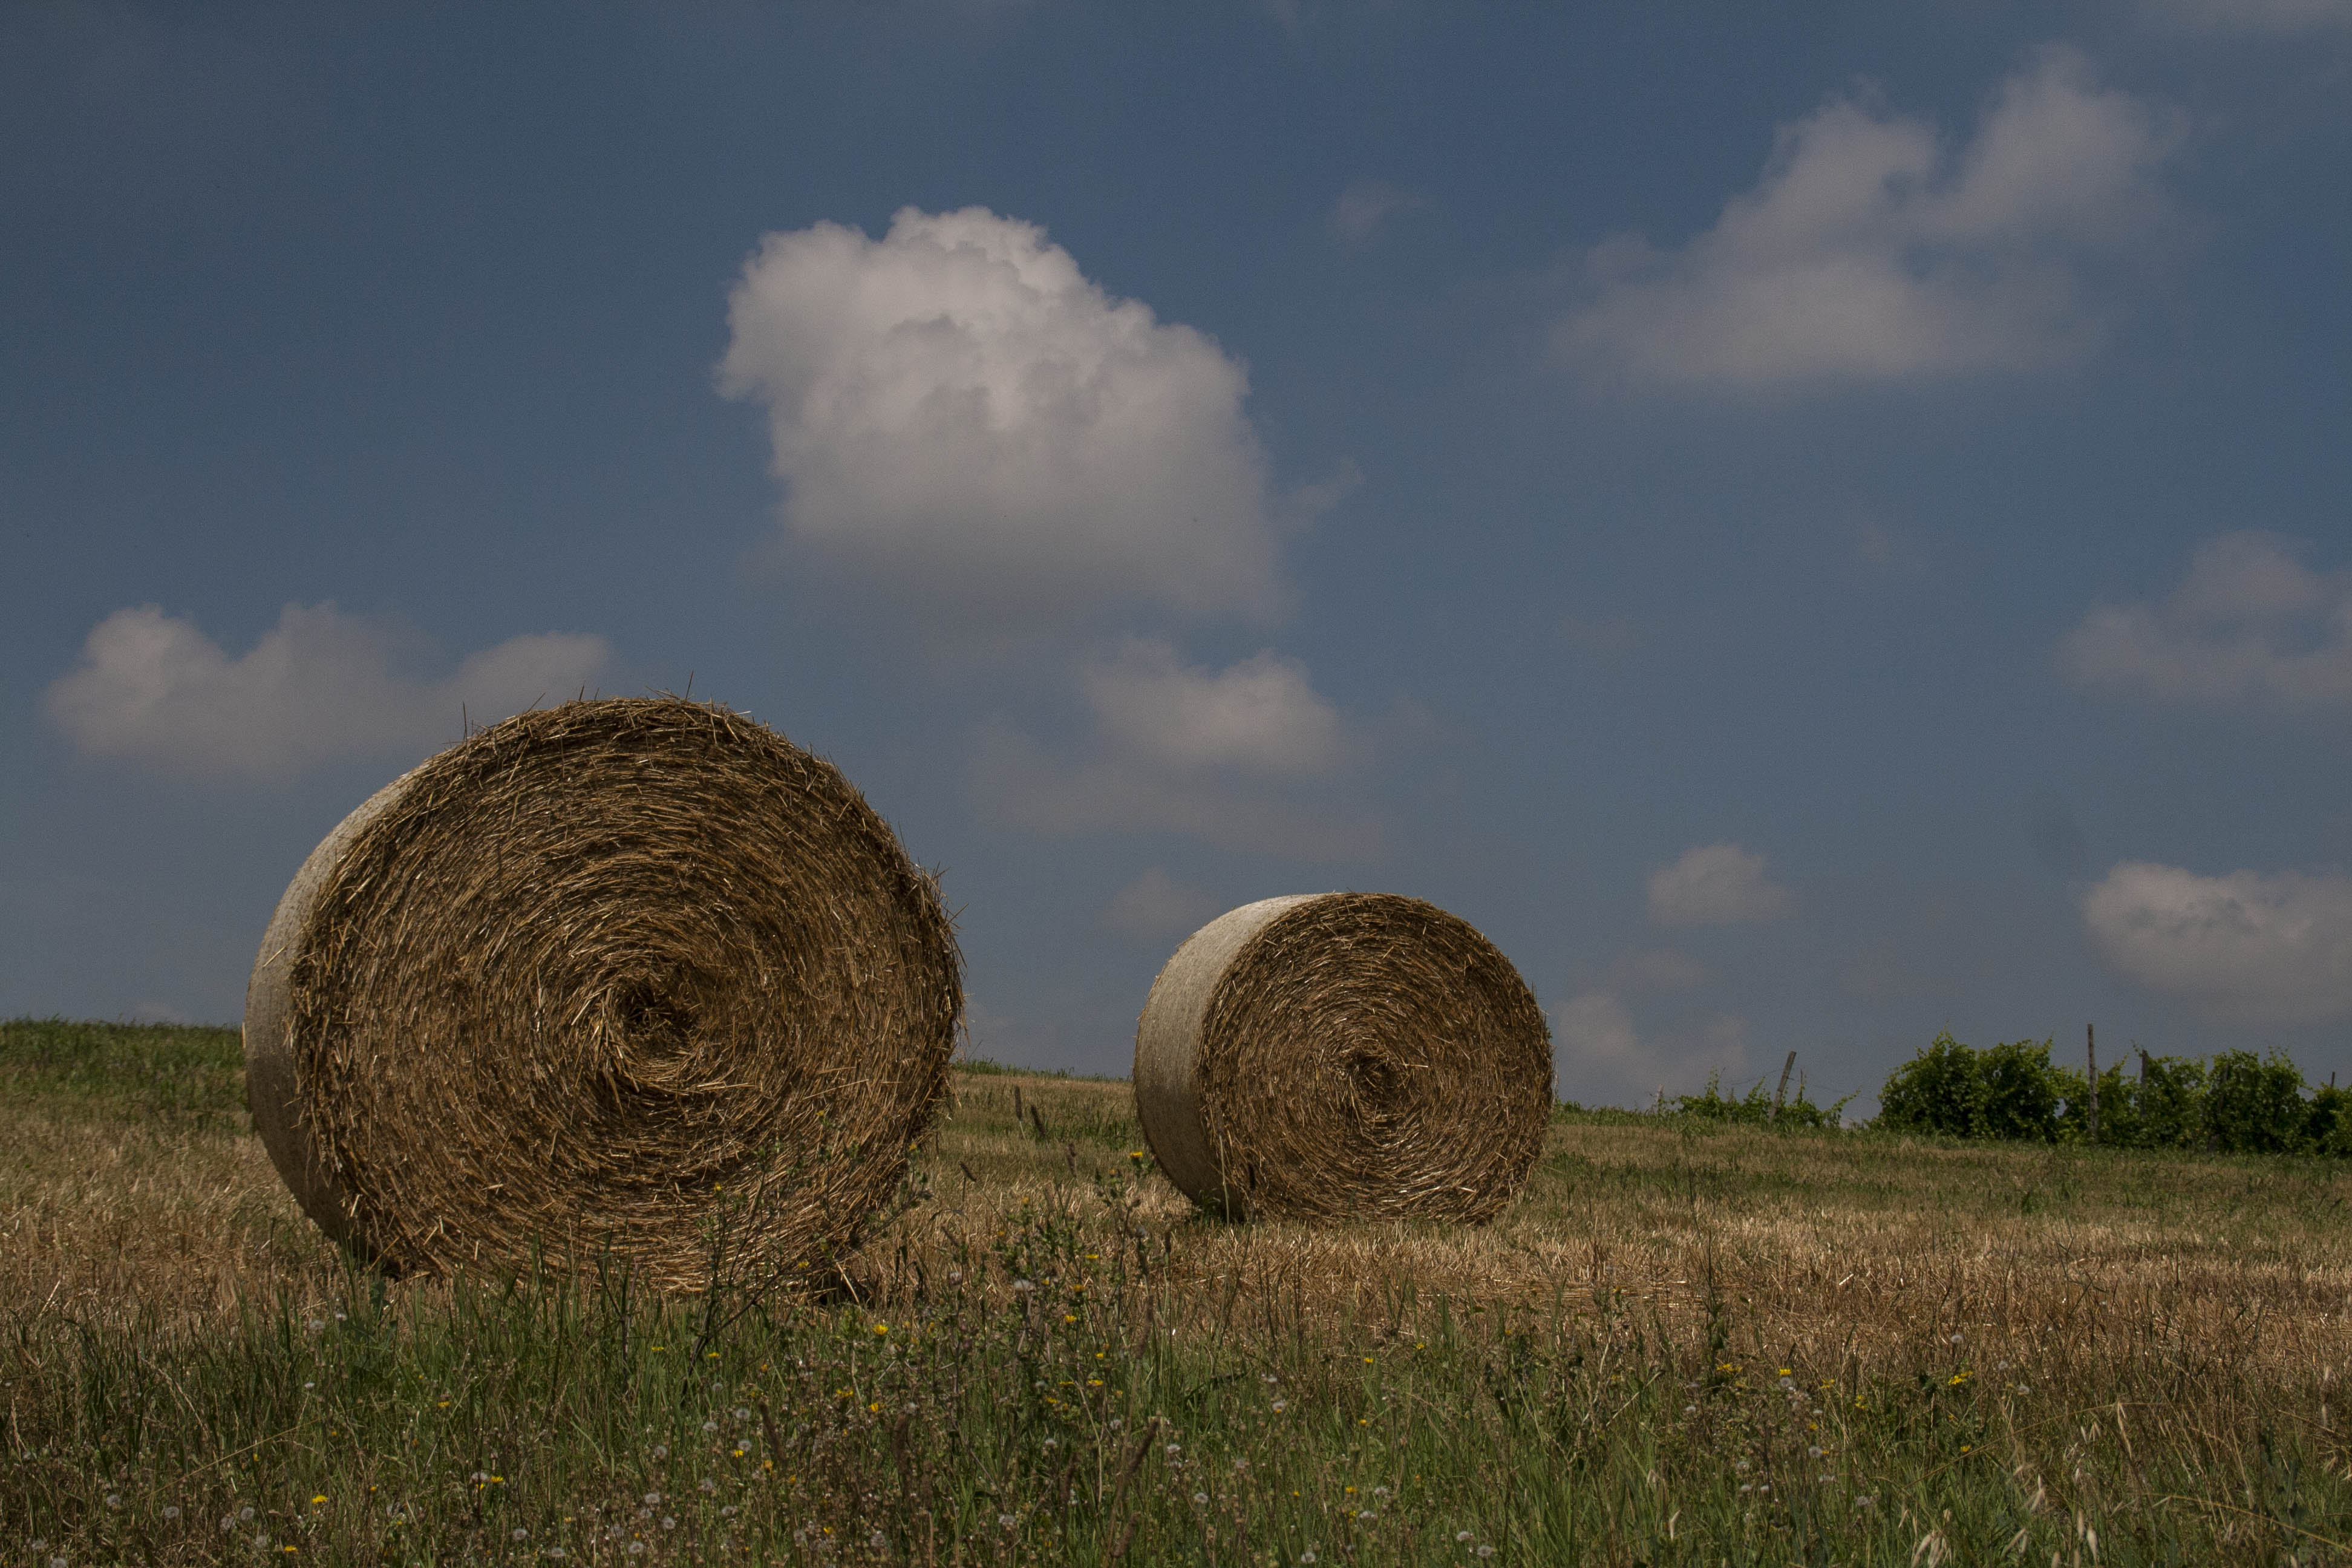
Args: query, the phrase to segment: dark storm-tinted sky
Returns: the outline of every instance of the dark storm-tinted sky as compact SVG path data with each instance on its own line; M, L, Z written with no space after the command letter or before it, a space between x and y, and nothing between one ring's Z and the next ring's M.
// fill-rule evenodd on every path
M233 1018L268 910L309 846L373 787L477 720L562 691L685 686L747 710L843 763L962 906L977 1048L1013 1059L1120 1071L1151 973L1196 921L1249 897L1348 885L1431 897L1494 936L1552 1013L1565 1094L1622 1100L1800 1059L1830 1093L1874 1083L1926 1037L2104 1037L2172 1051L2284 1045L2309 1071L2352 1070L2352 8L2325 0L2180 0L2155 5L1595 8L973 5L345 10L20 6L0 20L0 1011Z

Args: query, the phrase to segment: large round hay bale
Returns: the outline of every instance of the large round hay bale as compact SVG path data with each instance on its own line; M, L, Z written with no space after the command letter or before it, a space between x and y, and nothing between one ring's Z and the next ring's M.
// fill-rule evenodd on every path
M1507 959L1468 923L1421 900L1381 894L1335 893L1273 898L1234 910L1202 928L1179 949L1156 979L1139 1023L1134 1079L1139 1121L1159 1165L1194 1201L1235 1215L1297 1218L1411 1216L1485 1222L1517 1195L1539 1152L1551 1109L1551 1050L1546 1021L1533 996Z
M309 858L276 909L249 984L245 1040L254 1120L278 1169L308 1213L331 1235L396 1268L442 1272L546 1258L563 1267L621 1263L666 1289L706 1285L716 1249L729 1270L816 1272L890 1196L943 1096L961 1011L960 957L935 884L840 772L754 721L715 706L659 698L572 701L485 729L394 781L353 812Z

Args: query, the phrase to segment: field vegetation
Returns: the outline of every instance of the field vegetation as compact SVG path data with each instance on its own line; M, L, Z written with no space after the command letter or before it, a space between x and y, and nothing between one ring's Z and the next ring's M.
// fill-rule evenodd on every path
M1490 1227L1236 1226L1199 1215L1148 1166L1124 1083L970 1068L902 1200L855 1254L819 1261L804 1285L656 1300L620 1274L387 1281L338 1256L299 1215L248 1129L233 1032L22 1021L0 1026L0 1553L37 1568L123 1562L1010 1563L2352 1563L2352 1429L2340 1381L2352 1356L2352 1167L2323 1156L1979 1141L1697 1113L1559 1112L1529 1191Z

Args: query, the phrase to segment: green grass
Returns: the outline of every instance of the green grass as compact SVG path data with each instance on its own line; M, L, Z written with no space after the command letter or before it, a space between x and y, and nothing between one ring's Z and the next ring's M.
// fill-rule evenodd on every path
M179 1304L170 1258L136 1264L153 1301L58 1292L26 1271L0 1301L0 1562L112 1562L1016 1563L2344 1563L2352 1529L2352 1449L2342 1408L2347 1184L2327 1164L1948 1145L1860 1134L1597 1121L1565 1112L1529 1197L1487 1232L1374 1226L1308 1234L1194 1217L1135 1161L1119 1086L997 1073L967 1079L926 1175L929 1198L871 1245L831 1296L650 1300L616 1278L388 1283L315 1248L216 1305ZM251 1155L219 1128L224 1037L37 1024L0 1029L0 1068L18 1105L105 1119L133 1143L162 1116L192 1161ZM124 1205L145 1202L165 1158L126 1166ZM1684 1251L1645 1253L1666 1228L1689 1226ZM1050 1131L1012 1121L1015 1087ZM219 1226L279 1226L275 1211Z
M0 1095L39 1099L54 1110L163 1121L231 1116L246 1110L241 1037L237 1030L197 1026L92 1023L54 1019L0 1021Z

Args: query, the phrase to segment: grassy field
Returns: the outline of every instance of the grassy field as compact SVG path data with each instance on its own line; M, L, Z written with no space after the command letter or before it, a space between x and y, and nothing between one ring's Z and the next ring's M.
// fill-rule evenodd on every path
M1936 1143L1859 1131L1783 1132L1612 1113L1559 1115L1528 1193L1492 1227L1233 1226L1199 1217L1142 1160L1125 1084L968 1069L908 1201L822 1295L658 1301L614 1279L389 1283L347 1267L299 1217L246 1124L235 1035L224 1031L23 1023L0 1026L0 1562L212 1562L1442 1563L2352 1563L2352 1428L2339 1380L2352 1356L2352 1174L2342 1163Z

